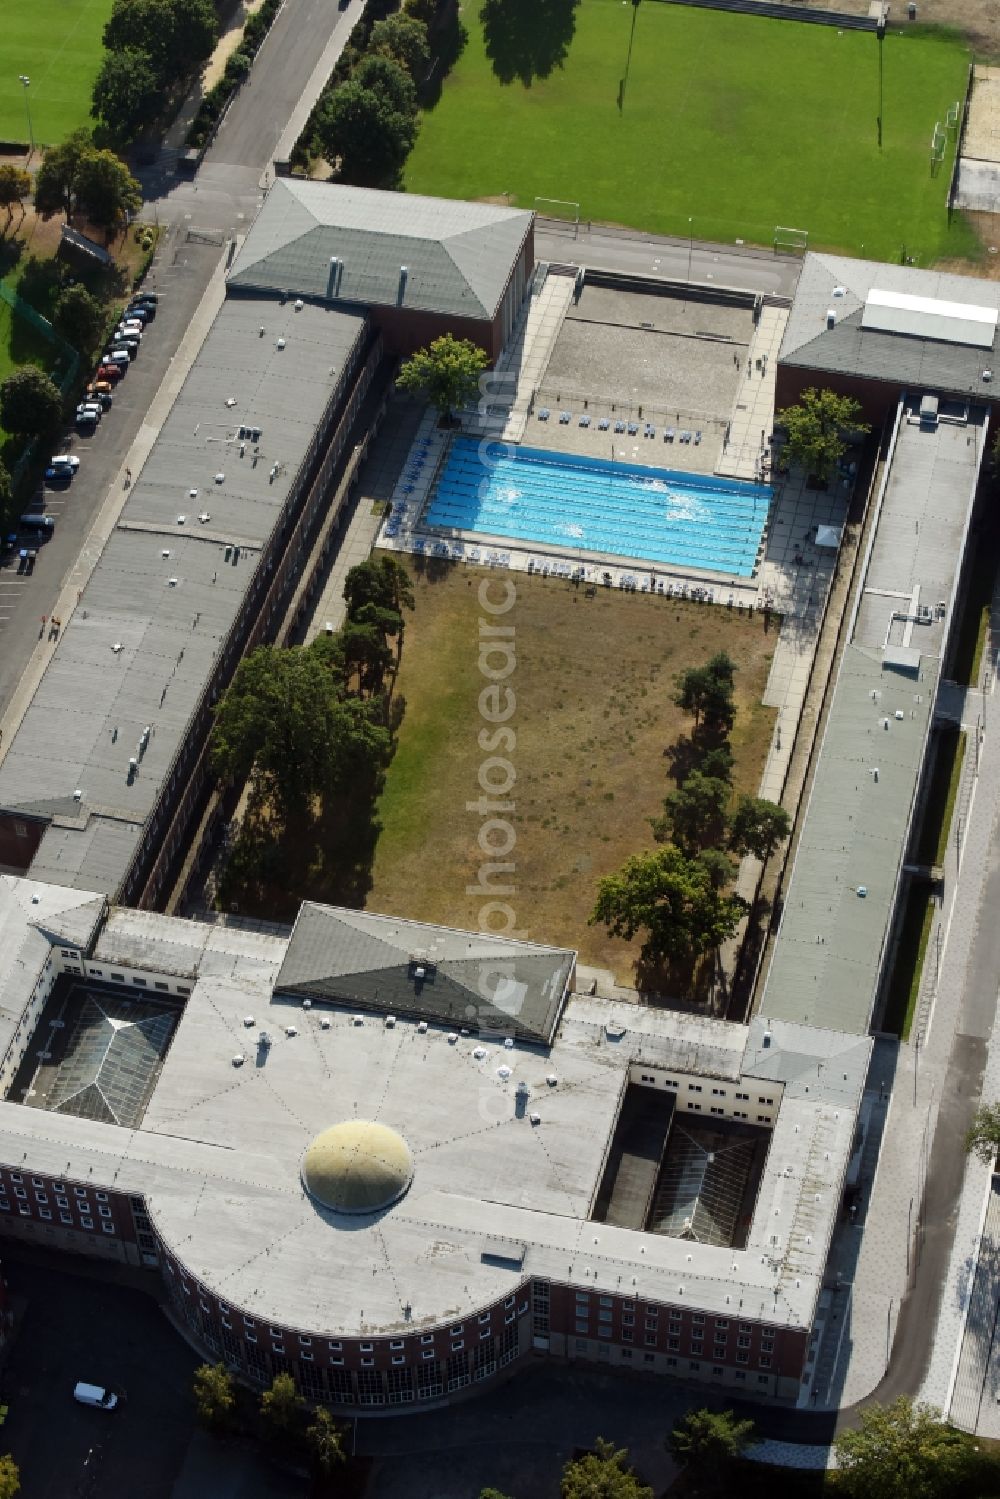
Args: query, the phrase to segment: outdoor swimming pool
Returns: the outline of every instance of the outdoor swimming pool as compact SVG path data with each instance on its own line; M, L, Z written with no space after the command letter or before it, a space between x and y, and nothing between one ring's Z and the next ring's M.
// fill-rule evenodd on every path
M454 441L422 520L427 526L549 545L574 552L593 552L748 577L753 570L772 495L770 487L719 478L523 447L509 450L492 444L481 454L479 441L460 437Z

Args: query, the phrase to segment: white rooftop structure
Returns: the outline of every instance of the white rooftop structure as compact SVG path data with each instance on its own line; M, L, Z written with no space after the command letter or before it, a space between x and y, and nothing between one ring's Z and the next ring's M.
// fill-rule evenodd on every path
M94 962L121 964L144 953L195 981L140 1125L136 1129L0 1102L0 1156L142 1196L162 1242L207 1290L251 1314L319 1334L355 1336L418 1329L454 1320L509 1292L530 1275L724 1311L803 1329L810 1324L822 1281L826 1245L837 1214L870 1048L870 1040L772 1020L741 1027L671 1012L572 996L551 1047L455 1032L433 1023L275 998L274 988L290 939L119 909L94 950ZM595 1222L591 1216L625 1088L643 1081L703 1079L704 1092L754 1078L775 1103L772 1136L745 1249L711 1245ZM350 1121L379 1127L379 1191L384 1185L389 1140L398 1189L385 1190L386 1207L367 1216L330 1210L303 1183L303 1164L317 1136Z
M873 287L867 295L861 322L862 328L910 335L953 343L992 349L997 330L998 312L996 308Z

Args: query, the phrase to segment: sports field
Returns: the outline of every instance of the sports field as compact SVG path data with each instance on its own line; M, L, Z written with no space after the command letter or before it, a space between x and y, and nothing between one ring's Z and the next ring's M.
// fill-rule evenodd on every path
M426 114L405 174L408 190L471 198L493 198L531 208L537 197L578 201L581 217L720 242L740 238L770 246L776 224L809 230L810 245L896 260L903 247L921 263L971 252L975 238L960 217L949 230L945 208L954 139L935 178L930 175L930 142L934 127L963 96L969 55L958 39L925 30L887 35L883 45L883 147L878 149L879 45L874 34L648 1L639 7L624 108L617 107L634 10L618 0L556 0L548 6L475 1L461 10L469 40L444 85L440 101Z
M25 95L19 75L30 77L29 95L35 145L59 144L75 127L88 124L92 87L102 60L102 32L111 10L112 0L2 0L0 7L0 140L23 143L29 139Z

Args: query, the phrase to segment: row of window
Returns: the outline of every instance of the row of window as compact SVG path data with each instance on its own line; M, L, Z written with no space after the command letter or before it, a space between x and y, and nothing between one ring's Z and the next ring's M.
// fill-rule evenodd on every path
M127 983L135 987L148 987L148 980L134 975L127 977L122 973L111 972L108 976L112 982ZM170 993L170 986L167 982L153 980L153 988L158 991ZM88 971L89 978L104 979L105 975L103 970L92 966ZM190 995L192 986L176 984L173 991L180 995Z
M700 1094L705 1090L702 1084L688 1082L686 1091ZM714 1086L710 1090L713 1096L724 1098L728 1096L727 1089L722 1087ZM759 1095L756 1100L758 1105L764 1105L773 1106L775 1098ZM750 1096L749 1092L736 1091L733 1096L738 1101L750 1101ZM679 1090L681 1085L678 1080L663 1079L664 1086L674 1089ZM655 1074L640 1074L641 1081L645 1083L657 1083L657 1078ZM712 1112L722 1112L720 1109Z
M91 1217L82 1215L76 1218L69 1211L59 1211L59 1221L63 1224L81 1228L85 1230L93 1230L95 1225ZM43 1221L54 1221L54 1214L52 1209L40 1206L37 1210L37 1216ZM18 1202L19 1215L27 1217L33 1216L31 1205L25 1202ZM113 1222L102 1220L99 1225L105 1234L115 1234L116 1230ZM10 1201L0 1198L0 1212L12 1212L12 1206Z
M703 1367L699 1360L692 1360L687 1363L688 1372L699 1373ZM668 1356L663 1360L667 1368L679 1368L681 1362L678 1358ZM589 1345L586 1340L577 1339L576 1344L576 1352L586 1354L589 1350ZM724 1365L712 1365L711 1376L720 1378L724 1376L726 1369ZM606 1358L610 1357L610 1349L608 1345L598 1345L599 1357ZM761 1384L769 1384L772 1376L766 1373L759 1373L756 1380ZM734 1373L735 1380L744 1382L747 1378L747 1371L737 1369ZM634 1356L631 1349L624 1348L620 1350L621 1359L630 1360ZM643 1359L646 1364L655 1364L656 1355L644 1352Z

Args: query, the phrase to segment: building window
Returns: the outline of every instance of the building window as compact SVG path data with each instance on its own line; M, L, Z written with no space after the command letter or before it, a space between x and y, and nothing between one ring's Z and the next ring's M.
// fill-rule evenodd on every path
M45 1208L39 1208L39 1214L40 1218L47 1221L52 1220L53 1214L51 1209Z
M577 1320L575 1324L575 1331L579 1334L586 1334L588 1331L588 1323L584 1320Z
M575 1339L575 1347L577 1352L587 1352L587 1341L584 1339Z
M17 1186L19 1187L15 1187L15 1196L21 1199L25 1199L27 1196L27 1190L23 1187Z
M20 1173L11 1171L10 1174L10 1180L14 1183L20 1183L24 1180Z
M688 1091L692 1092L701 1093L702 1091L702 1085L690 1083L688 1085Z
M737 1381L745 1381L747 1377L746 1371L741 1370L736 1371L734 1376Z
M422 1334L420 1340L422 1344L431 1344L434 1340L432 1334Z
M749 1353L745 1351L737 1351L735 1358L738 1365L745 1365L749 1363Z
M769 1384L769 1376L765 1374L758 1374L757 1379L759 1384Z
M88 1217L80 1217L80 1226L86 1230L93 1230L93 1220Z
M700 1371L700 1362L696 1361L689 1361L689 1370L692 1372L696 1372Z
M35 1191L35 1198L36 1202L42 1205L48 1204L47 1194L43 1191Z
M451 1352L461 1352L464 1348L464 1340L460 1339L451 1343Z
M112 1211L109 1207L99 1206L98 1211L99 1215L103 1218L112 1218Z
M312 1337L304 1335L299 1335L299 1339L298 1339L300 1346L307 1347L311 1347L312 1343Z
M389 1345L391 1350L402 1350L404 1347L404 1340L392 1340Z
M656 1355L652 1353L644 1353L644 1362L648 1364L654 1363Z
M767 1355L761 1355L758 1360L758 1367L766 1369L771 1367L771 1358Z
M634 1334L632 1328L622 1328L620 1336L622 1342L631 1343L634 1338Z
M705 1315L700 1313L696 1313L692 1315L692 1323L696 1325L703 1325L706 1320Z
M612 1320L612 1311L601 1309L599 1312L599 1322L602 1324L610 1324Z
M677 1337L668 1337L667 1344L668 1348L672 1350L679 1350L680 1346L680 1339Z
M102 1222L101 1226L102 1230L105 1234L113 1235L115 1232L115 1227L113 1223L106 1222Z
M362 1367L370 1367L374 1366L374 1357L361 1357L361 1363Z
M622 1314L621 1322L623 1326L634 1326L634 1314L630 1312L626 1312Z
M712 1114L721 1116L725 1114L725 1111L723 1107L712 1106L710 1110Z
M31 1179L31 1185L36 1189L40 1189L44 1188L44 1182L41 1178L33 1177Z
M712 1092L713 1096L722 1097L726 1097L726 1090L722 1088L713 1087Z
M109 1201L108 1194L105 1192L98 1191L95 1195L98 1202L106 1203Z
M624 1347L621 1351L621 1357L624 1359L632 1359L632 1350Z
M724 1367L721 1365L714 1365L712 1368L712 1377L721 1377L724 1372Z
M154 981L154 987L158 990L167 991L169 987L167 983L160 981Z
M657 1340L657 1334L654 1332L648 1332L645 1334L644 1341L646 1346L651 1346L655 1347Z
M429 1349L422 1352L422 1358L425 1360L429 1360L434 1358L434 1353L433 1349Z
M87 1189L80 1187L74 1187L74 1193L77 1198L85 1198L87 1195Z
M60 1221L64 1224L72 1224L73 1220L72 1215L67 1212L60 1212ZM9 1208L9 1204L5 1203L0 1203L0 1208L7 1209Z
M360 1349L362 1353L368 1353L373 1352L373 1344L370 1342L364 1342L360 1344Z
M452 1338L461 1337L463 1330L463 1325L459 1324L458 1326L453 1327L449 1330L449 1334Z

